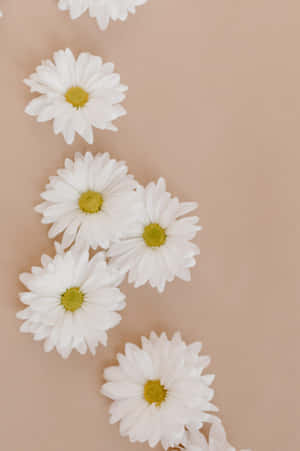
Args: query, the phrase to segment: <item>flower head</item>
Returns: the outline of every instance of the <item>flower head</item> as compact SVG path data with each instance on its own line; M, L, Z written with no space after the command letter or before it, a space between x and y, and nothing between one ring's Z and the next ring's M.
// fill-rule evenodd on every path
M190 281L190 268L195 265L195 257L199 252L199 248L191 241L201 228L198 224L199 218L195 216L182 217L193 210L198 206L195 202L188 202L180 203L177 198L173 198L166 190L165 180L161 178L156 184L152 182L146 188L138 187L138 193L142 206L139 217L128 235L121 241L113 244L109 251L109 255L112 259L112 263L123 272L129 272L129 282L134 283L135 287L139 287L149 281L152 287L156 287L161 293L164 289L166 282L178 277L186 281Z
M213 396L213 390L209 387L215 376L202 374L203 370L209 365L209 357L199 356L202 344L196 343L187 346L178 332L170 341L164 333L159 337L152 332L149 339L142 338L142 349L130 343L125 345L125 355L119 354L118 359L119 365L105 369L104 376L107 382L102 388L102 393L113 400L110 410L111 424L120 421L120 431L122 436L128 436L132 442L148 442L152 448L161 442L164 448L174 447L184 442L186 428L200 428L204 422L218 421L215 417L206 412L217 410L210 402Z
M90 144L93 143L93 127L103 130L108 129L115 131L118 129L111 122L127 112L120 104L124 100L127 87L120 84L120 76L114 72L114 65L110 63L103 64L102 58L86 53L81 53L76 61L70 49L54 52L54 63L49 60L43 61L41 65L37 67L36 72L24 81L30 88L32 92L36 92L41 95L32 100L24 110L31 116L36 116L38 122L53 120L54 134L62 133L68 145L73 142L76 132Z
M108 153L93 155L88 151L85 155L76 152L74 160L66 159L64 169L60 169L57 176L51 177L50 182L46 187L46 191L40 195L45 201L35 209L43 215L42 223L53 224L49 231L49 237L53 238L63 231L62 247L67 248L76 239L81 242L85 243L95 249L99 246L106 249L112 241L119 239L126 234L136 219L139 209L139 203L135 189L137 184L131 175L127 174L128 169L125 163L111 159Z
M107 331L119 324L121 317L118 312L125 307L125 296L121 292L118 287L122 280L121 276L106 263L106 254L100 251L90 261L88 249L77 246L65 253L56 245L57 253L53 259L46 255L41 256L42 267L33 267L31 273L24 273L20 275L20 280L29 291L20 294L20 299L27 307L17 314L17 318L25 320L20 329L23 332L33 333L34 340L44 340L44 350L48 352L55 348L63 358L67 358L74 348L83 355L89 349L94 355L99 342L105 346L107 342Z

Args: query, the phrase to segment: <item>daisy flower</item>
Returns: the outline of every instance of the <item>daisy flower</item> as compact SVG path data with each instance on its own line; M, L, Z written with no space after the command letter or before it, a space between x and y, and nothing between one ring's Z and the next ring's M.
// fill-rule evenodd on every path
M129 13L135 14L136 10L136 7L145 4L148 0L92 0L90 6L90 13L91 17L95 17L100 28L100 29L105 30L108 26L110 20L116 21L117 20L125 21L127 18Z
M124 100L127 87L121 84L119 75L113 72L115 66L111 63L104 64L101 58L87 53L81 53L76 61L70 49L54 52L54 63L49 60L44 61L28 79L24 80L25 84L29 86L32 92L36 92L41 95L32 100L25 109L26 113L32 116L36 116L38 122L53 120L54 134L62 133L66 142L70 145L74 140L76 132L90 144L94 143L92 126L101 130L108 129L118 131L111 121L126 114L126 110L119 104Z
M237 451L228 442L226 436L225 430L221 423L216 423L211 426L209 436L209 442L207 442L203 434L198 431L188 431L186 435L187 441L185 444L183 449L187 451ZM250 450L240 450L243 451L252 451Z
M118 287L122 280L121 275L107 265L105 253L99 252L90 261L88 249L77 246L65 253L56 245L57 253L53 259L46 255L41 256L42 267L33 267L31 273L24 273L20 275L20 280L28 290L20 294L20 299L27 307L17 314L17 318L24 321L19 331L23 332L32 333L35 340L45 340L44 349L47 353L55 348L64 359L68 357L73 349L84 355L88 349L94 355L99 342L106 346L107 340L107 331L119 324L121 317L117 312L125 307L125 296L121 292Z
M173 281L176 276L186 281L190 280L190 268L195 265L195 257L199 252L199 248L191 241L202 227L197 225L199 218L195 216L181 217L197 208L197 204L193 202L180 203L177 198L173 198L166 190L166 184L164 179L160 178L156 184L152 182L146 188L138 187L137 191L143 207L138 219L128 235L121 241L113 244L109 251L109 255L112 259L113 264L124 273L129 271L129 282L138 287L149 281L152 287L157 287L159 292L163 292L166 282Z
M127 18L129 13L135 14L137 5L138 6L145 4L148 0L59 0L58 6L60 10L64 11L69 10L72 19L76 19L88 10L89 10L90 16L96 18L100 29L105 30L108 26L110 20L116 21L117 20L125 21Z
M85 154L76 153L74 160L65 159L65 168L57 171L58 175L50 178L50 182L41 196L44 202L37 206L35 210L43 214L42 222L46 224L53 224L49 231L49 238L53 238L63 231L62 248L68 248L76 238L95 249L99 246L105 249L109 247L111 241L118 239L128 232L131 225L136 219L139 209L139 201L135 189L137 184L131 175L127 174L128 169L125 163L111 159L108 153L93 155L89 151Z
M130 343L125 345L125 355L121 354L117 356L119 365L105 369L104 376L107 382L102 386L102 393L113 400L110 410L110 420L112 424L120 421L120 432L122 436L128 436L131 442L148 442L150 446L155 447L160 441L165 450L169 447L175 447L184 442L186 428L200 428L204 422L218 421L217 418L206 412L218 410L210 403L214 393L210 386L215 376L202 374L203 370L207 367L210 361L208 357L200 356L201 344L197 343L188 346L183 342L179 333L175 334L170 341L164 333L159 337L152 332L149 339L142 337L142 349Z

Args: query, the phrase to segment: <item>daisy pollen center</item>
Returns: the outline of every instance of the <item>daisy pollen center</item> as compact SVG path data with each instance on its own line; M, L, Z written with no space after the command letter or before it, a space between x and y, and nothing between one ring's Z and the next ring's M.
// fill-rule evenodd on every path
M80 209L85 213L92 214L97 213L101 210L103 203L103 198L101 194L95 191L89 190L83 193L82 193L79 199L78 204Z
M144 230L143 234L143 238L148 247L158 247L162 246L165 242L167 237L165 230L159 224L155 223L151 223L145 227Z
M78 109L84 107L87 102L88 102L89 98L89 94L82 88L78 86L74 86L76 87L72 87L66 92L65 97L66 101L71 104L76 108Z
M158 407L165 401L167 394L167 389L161 384L160 380L149 380L144 386L144 397L146 401L150 404L154 404Z
M80 289L79 287L72 287L68 289L61 295L61 304L67 311L74 312L79 309L82 305L84 301L84 295Z

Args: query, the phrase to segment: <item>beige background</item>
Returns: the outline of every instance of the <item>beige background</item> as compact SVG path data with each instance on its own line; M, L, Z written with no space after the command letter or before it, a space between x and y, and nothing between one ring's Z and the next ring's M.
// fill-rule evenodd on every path
M0 347L1 369L0 448L6 451L61 451L148 450L147 445L133 445L119 436L118 426L108 426L108 401L98 394L103 368L114 362L115 353L122 350L125 341L138 342L140 336L153 330L172 332L180 329L187 341L202 339L205 352L212 356L211 371L216 372L216 403L219 407L230 439L236 447L250 447L255 451L294 451L300 449L299 418L299 255L300 73L299 49L300 35L300 0L151 0L125 23L113 23L107 32L101 32L87 15L74 22L56 8L56 0L0 0L6 17L0 23L1 70L0 76L1 98L1 268ZM61 136L54 136L51 123L39 124L22 112L31 96L22 82L42 59L50 57L54 51L68 46L76 52L89 51L115 63L123 83L128 84L127 116L118 121L120 133L96 131L93 151L109 151L115 157L127 160L131 171L144 183L164 175L169 189L183 200L197 200L203 229L198 238L202 253L190 284L178 281L168 286L163 296L148 287L134 289L125 285L128 303L121 325L110 333L109 348L98 350L96 357L73 355L65 362L56 353L44 354L40 343L34 343L31 336L19 334L15 313L22 306L16 298L21 288L17 274L39 263L40 253L53 251L47 232L33 208L49 176L77 151L84 151L87 146L79 137L73 146L66 146Z

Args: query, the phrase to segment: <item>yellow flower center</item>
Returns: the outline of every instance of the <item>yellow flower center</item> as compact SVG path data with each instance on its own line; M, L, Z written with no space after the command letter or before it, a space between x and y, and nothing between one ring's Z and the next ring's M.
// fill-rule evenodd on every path
M103 198L101 194L97 192L90 190L85 192L81 195L79 199L78 204L81 210L85 213L92 214L97 213L101 210L103 203Z
M144 240L146 244L150 247L158 247L162 246L165 242L167 237L165 230L159 224L155 223L151 223L144 228L143 237Z
M68 289L61 295L61 305L68 311L74 312L81 307L84 301L84 295L82 292L79 287L72 287Z
M66 92L65 97L66 101L71 104L77 109L81 108L87 103L89 99L89 95L85 90L78 86L74 87L72 87Z
M146 401L150 404L154 404L158 407L165 401L167 394L167 390L160 382L160 380L150 380L145 384L144 389L144 397Z

